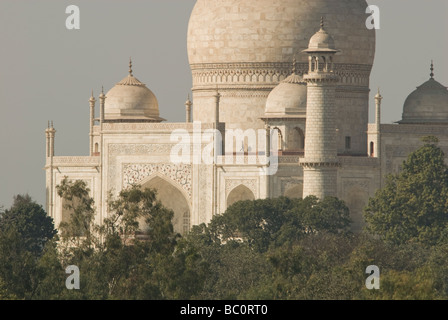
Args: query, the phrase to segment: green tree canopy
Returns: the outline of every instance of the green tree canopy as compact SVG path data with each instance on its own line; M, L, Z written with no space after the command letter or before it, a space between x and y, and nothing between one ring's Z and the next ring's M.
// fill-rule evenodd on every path
M87 243L93 242L92 236L95 210L94 205L94 201L92 197L90 197L90 192L85 181L81 180L71 181L66 176L56 188L58 194L63 200L64 206L63 210L67 210L70 214L68 220L61 222L59 226L62 238L74 240L79 247L80 244L80 236L85 237Z
M232 205L221 215L215 216L209 224L210 231L216 241L243 240L248 242L250 246L255 248L262 252L267 250L271 246L280 246L286 243L291 243L305 235L324 231L333 233L348 232L350 222L348 209L343 201L330 197L320 200L315 197L311 196L304 199L292 199L284 197L272 199L261 199L250 201L241 201Z
M401 173L388 176L385 187L377 192L375 197L371 198L364 212L368 232L382 236L388 241L395 243L418 242L430 245L437 243L446 232L448 225L448 168L444 160L445 156L442 150L436 145L437 139L425 137L426 143L420 148L409 155L407 160L403 164Z
M47 215L42 206L33 201L29 195L17 195L14 199L13 205L7 210L0 215L0 282L0 286L10 295L22 299L33 298L42 279L42 275L38 270L38 266L39 260L44 253L46 246L56 234L54 227L53 220Z
M48 216L42 206L33 201L29 195L18 195L14 197L14 201L11 208L0 214L0 233L5 233L9 230L13 229L17 231L27 251L32 253L37 256L41 254L46 242L52 239L57 232L54 227L54 224L52 218Z

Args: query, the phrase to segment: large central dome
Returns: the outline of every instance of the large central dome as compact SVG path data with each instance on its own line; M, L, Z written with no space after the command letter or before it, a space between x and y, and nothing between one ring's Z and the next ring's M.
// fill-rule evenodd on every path
M337 58L339 63L362 64L372 65L375 51L375 32L367 29L365 23L368 16L365 12L368 5L365 0L198 0L190 19L188 34L188 51L190 64L217 63L270 62L291 63L294 53L299 61L306 62L306 55L296 55L302 50L306 49L311 36L317 32L321 16L325 17L326 25L334 39L337 46L344 54Z
M335 58L334 71L340 78L336 92L336 102L338 109L338 151L345 152L345 137L352 137L352 147L350 152L364 155L367 142L366 130L368 119L369 80L375 53L375 30L369 30L366 26L368 3L364 0L197 0L191 15L188 30L188 55L193 79L193 121L211 122L215 120L215 97L217 88L221 95L219 114L219 120L226 123L226 128L257 129L265 127L262 119L265 114L266 100L271 90L290 75L293 58L297 60L297 75L308 72L308 56L301 52L306 49L312 36L319 30L321 17L325 19L325 28L334 40L334 47L341 52Z

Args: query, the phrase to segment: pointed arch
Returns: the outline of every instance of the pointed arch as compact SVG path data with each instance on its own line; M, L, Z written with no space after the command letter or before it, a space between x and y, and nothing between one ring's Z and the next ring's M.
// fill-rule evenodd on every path
M239 201L250 200L255 200L255 198L254 194L249 188L242 184L240 184L240 185L236 187L231 191L227 197L227 207L228 207L235 203Z
M278 127L274 127L273 130L273 131L277 130L278 135L277 146L278 151L283 151L283 136L282 132ZM275 135L274 136L275 138Z
M178 183L165 176L158 173L156 173L143 180L140 184L142 188L150 188L157 191L157 198L166 208L171 209L174 213L172 221L175 233L185 234L191 228L191 208L188 195Z
M288 147L288 151L297 151L301 152L304 151L305 141L305 137L304 133L302 129L298 127L294 127L289 132L287 145Z

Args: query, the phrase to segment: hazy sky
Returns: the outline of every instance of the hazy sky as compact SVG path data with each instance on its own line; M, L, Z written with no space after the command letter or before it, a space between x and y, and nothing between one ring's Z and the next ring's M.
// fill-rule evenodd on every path
M45 130L48 120L53 120L56 130L55 155L87 155L89 146L89 99L92 88L97 98L103 84L106 92L127 74L129 57L132 55L134 75L151 89L158 98L161 116L172 122L185 121L184 103L192 85L186 50L187 21L196 0L120 0L70 1L52 0L0 0L0 206L10 207L14 195L28 193L38 202L45 206ZM368 0L369 4L378 5L381 11L380 29L377 33L376 57L371 79L371 118L373 114L373 96L379 86L384 97L382 123L390 123L401 119L403 102L409 93L429 78L430 59L435 62L435 79L448 87L448 0ZM66 30L66 7L73 4L81 9L81 30Z

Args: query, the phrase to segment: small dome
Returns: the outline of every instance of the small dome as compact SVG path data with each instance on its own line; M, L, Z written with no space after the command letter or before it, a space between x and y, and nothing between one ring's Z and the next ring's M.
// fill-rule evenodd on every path
M420 86L408 96L404 103L402 120L398 122L402 124L411 123L448 123L448 92L447 88L435 80L432 77Z
M319 31L311 37L308 48L308 51L312 50L325 51L325 50L336 51L335 46L334 40L328 32L322 28Z
M306 113L307 93L307 86L302 77L293 73L273 89L268 96L266 104L265 116L271 118L290 116L294 117L301 116L305 117Z
M130 74L114 86L106 95L105 108L104 112L105 120L119 120L124 121L128 120L135 121L142 121L159 122L165 120L159 117L159 111L158 102L156 97L151 90L147 88L145 84L141 83L138 79L133 76L131 67L128 73Z

